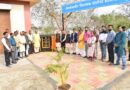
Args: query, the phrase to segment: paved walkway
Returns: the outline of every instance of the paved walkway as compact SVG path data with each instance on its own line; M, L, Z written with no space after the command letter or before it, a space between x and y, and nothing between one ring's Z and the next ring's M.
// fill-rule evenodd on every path
M121 70L121 66L109 66L107 62L102 62L98 60L91 62L84 58L79 57L81 56L75 55L69 55L65 54L62 59L63 59L63 62L68 63L69 63L69 77L67 81L65 82L68 82L72 86L70 90L94 90L100 88L101 88L111 82L115 79L123 74L127 71L130 70L130 65L128 61L127 65L127 69L125 70ZM28 59L34 64L39 67L43 69L44 70L48 64L53 63L53 57L57 54L54 52L55 53L49 52L41 52L43 53L35 54L31 55ZM56 80L53 74L49 74L51 75L49 76L55 80Z
M100 90L130 90L130 84L129 86L130 80L130 76L129 78L130 74L130 71L127 71L127 72L118 77L112 82L108 84L103 88L99 89Z
M114 82L117 82L115 83L114 83L110 86L112 86L111 90L130 90L130 72L128 72L121 77L121 78Z
M26 59L23 59L19 60L17 64L15 64L11 65L11 68L5 67L4 63L4 59L2 55L0 57L0 90L55 90L54 87L56 87L55 82L51 79L49 78L47 74L37 68L25 58Z

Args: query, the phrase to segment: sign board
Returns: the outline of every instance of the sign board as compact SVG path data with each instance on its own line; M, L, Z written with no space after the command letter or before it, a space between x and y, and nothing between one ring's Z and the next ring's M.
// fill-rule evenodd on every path
M113 5L118 5L119 4L126 3L130 2L130 0L82 0L82 1L69 4L66 4L62 5L62 13L66 13L78 11L83 10L96 8L101 7Z
M5 10L10 10L12 8L10 4L6 4L0 3L0 9Z

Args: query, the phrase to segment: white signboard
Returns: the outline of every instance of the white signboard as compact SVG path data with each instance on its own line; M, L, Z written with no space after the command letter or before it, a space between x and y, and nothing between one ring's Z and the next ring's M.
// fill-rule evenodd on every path
M11 8L11 4L6 4L0 3L0 9L5 10L10 10Z

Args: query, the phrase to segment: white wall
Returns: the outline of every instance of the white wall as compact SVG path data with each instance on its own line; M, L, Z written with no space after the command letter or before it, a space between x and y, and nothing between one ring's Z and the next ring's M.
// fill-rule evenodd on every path
M11 31L13 32L17 30L21 31L25 31L25 24L24 11L24 5L12 5L12 7L10 13L10 17L11 21L10 19L11 23Z

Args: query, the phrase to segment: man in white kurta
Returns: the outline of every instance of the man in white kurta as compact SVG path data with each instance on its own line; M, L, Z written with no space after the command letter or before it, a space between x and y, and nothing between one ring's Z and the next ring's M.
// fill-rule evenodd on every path
M39 31L35 31L34 35L33 36L34 49L35 53L38 53L40 49L40 36L38 32Z
M19 36L19 40L20 44L19 43L20 56L22 59L25 55L25 47L26 39L24 35L24 32L22 31Z

